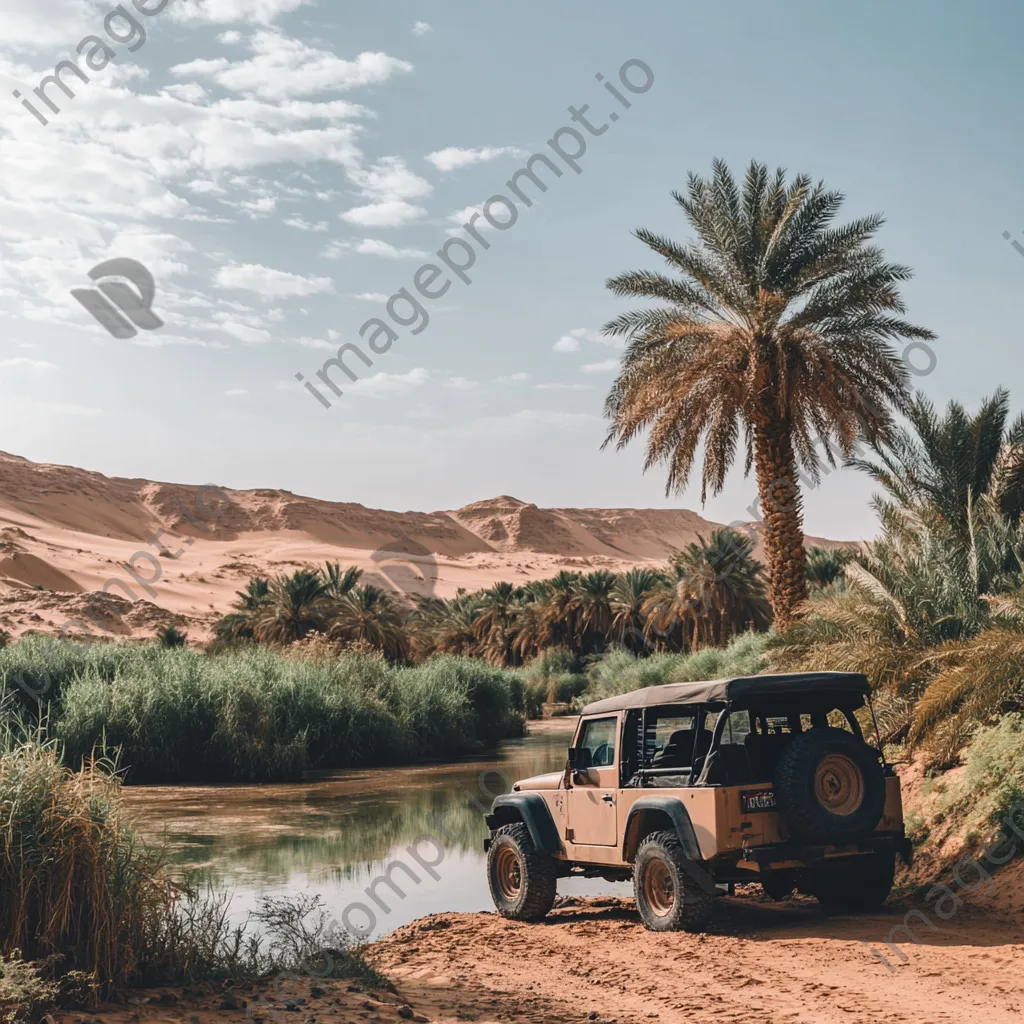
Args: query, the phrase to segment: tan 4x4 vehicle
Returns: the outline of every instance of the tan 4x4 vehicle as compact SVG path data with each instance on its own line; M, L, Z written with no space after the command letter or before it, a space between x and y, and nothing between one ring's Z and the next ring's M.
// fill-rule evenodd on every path
M709 922L714 896L740 883L759 881L768 895L781 900L797 889L839 909L868 909L882 904L891 890L897 854L909 865L911 848L905 836L899 779L878 748L866 742L860 720L875 726L866 677L851 673L802 673L656 686L589 704L582 711L564 771L516 782L511 793L496 798L487 821L492 834L485 842L490 890L499 913L514 920L535 921L544 917L555 901L557 878L576 876L633 881L638 911L650 930L702 930Z

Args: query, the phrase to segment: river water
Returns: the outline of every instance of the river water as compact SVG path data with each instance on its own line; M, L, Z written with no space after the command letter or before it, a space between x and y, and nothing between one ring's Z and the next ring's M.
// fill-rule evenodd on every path
M509 790L512 781L562 768L575 718L532 723L530 736L506 742L490 755L449 764L339 772L320 775L298 784L194 787L127 787L124 799L145 838L165 849L172 864L197 880L232 893L231 914L241 920L263 895L321 894L329 914L360 935L374 939L421 916L437 912L494 910L487 886L482 842L488 833L484 817L493 796ZM597 880L560 879L560 895L627 894L631 887ZM369 896L365 889L388 868L402 895L386 884L378 884Z

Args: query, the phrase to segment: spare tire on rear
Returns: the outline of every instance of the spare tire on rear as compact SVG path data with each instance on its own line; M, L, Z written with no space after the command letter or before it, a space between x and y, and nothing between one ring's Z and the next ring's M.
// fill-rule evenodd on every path
M835 728L816 728L793 738L779 759L774 786L778 806L796 838L830 844L846 843L869 834L877 827L882 815L886 799L885 775L876 752L862 740L850 732Z

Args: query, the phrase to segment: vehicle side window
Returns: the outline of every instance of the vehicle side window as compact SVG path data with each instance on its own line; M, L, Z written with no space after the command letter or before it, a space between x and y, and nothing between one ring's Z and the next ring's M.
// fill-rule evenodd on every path
M612 766L615 760L615 747L618 718L593 719L584 724L577 746L577 764L579 768L603 767Z
M742 745L751 730L750 713L746 710L730 712L722 737L722 744Z

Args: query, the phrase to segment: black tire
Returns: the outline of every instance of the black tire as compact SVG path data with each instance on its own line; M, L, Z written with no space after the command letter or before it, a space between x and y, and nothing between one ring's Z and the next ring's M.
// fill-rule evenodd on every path
M797 886L797 880L795 875L791 873L773 873L763 876L760 881L764 892L772 901L780 902L790 897L793 893Z
M822 905L831 910L860 912L874 910L883 905L890 894L894 882L895 868L895 852L880 852L869 856L846 862L844 866L836 865L819 868L811 873L808 886L809 893L816 897Z
M633 874L635 898L641 920L647 929L658 932L685 930L689 932L703 932L711 920L713 908L713 885L703 869L687 857L676 833L671 830L649 834L641 843L635 857Z
M850 732L835 728L816 728L793 738L779 759L774 786L778 806L796 839L831 844L845 843L872 833L881 819L886 799L886 785L884 771L874 750Z
M516 823L500 827L496 832L488 849L487 862L488 882L493 901L500 915L515 921L535 922L544 918L554 904L557 888L557 867L553 859L535 849L529 830L525 824Z

